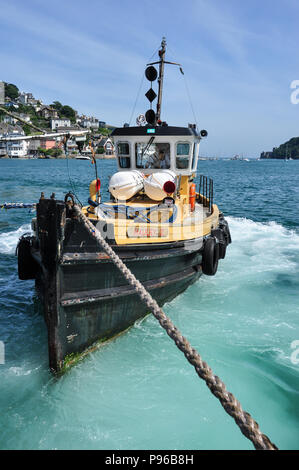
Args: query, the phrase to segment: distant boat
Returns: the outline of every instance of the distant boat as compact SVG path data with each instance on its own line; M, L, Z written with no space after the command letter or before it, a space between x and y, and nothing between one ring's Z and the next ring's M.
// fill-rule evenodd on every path
M90 161L91 159L92 158L86 155L79 155L74 158L77 160L88 160Z
M238 155L233 156L235 157L230 158L230 160L236 160L249 162L250 160L247 158L243 158L243 156L241 157Z
M289 156L288 148L288 144L286 147L285 157L284 160L286 161L290 160L294 160Z

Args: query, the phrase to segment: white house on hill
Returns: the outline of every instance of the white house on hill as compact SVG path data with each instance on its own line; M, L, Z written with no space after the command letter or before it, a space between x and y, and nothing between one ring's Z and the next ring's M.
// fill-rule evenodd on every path
M57 128L66 127L71 127L71 123L70 119L62 119L58 118L56 119L51 119L51 128L52 130L56 130Z
M12 158L21 158L26 156L28 151L29 144L29 140L9 140L4 142L0 142L0 156L4 156L7 155ZM22 137L26 134L19 125L14 127L7 124L0 124L0 137L12 138L17 137L17 138Z

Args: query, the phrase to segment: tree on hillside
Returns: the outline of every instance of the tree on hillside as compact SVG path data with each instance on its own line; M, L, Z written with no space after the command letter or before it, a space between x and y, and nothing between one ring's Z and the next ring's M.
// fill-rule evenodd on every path
M74 119L75 119L76 115L76 113L74 109L67 105L63 105L60 111L60 112L62 116L67 118Z
M112 132L111 129L105 128L99 128L99 132L103 135L109 136L111 133Z
M19 90L17 86L13 84L11 84L5 83L5 96L8 97L13 100L17 98L19 95Z
M22 126L23 130L24 131L26 136L31 135L32 131L32 128L27 124L25 124Z
M282 144L278 147L273 149L273 153L272 158L287 158L291 157L295 159L299 159L299 137L295 137L293 138L292 138L288 141Z
M54 101L50 106L58 111L60 111L63 105L58 101Z

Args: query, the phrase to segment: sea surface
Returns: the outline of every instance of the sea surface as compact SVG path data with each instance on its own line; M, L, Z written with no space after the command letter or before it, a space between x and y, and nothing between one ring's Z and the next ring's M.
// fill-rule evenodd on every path
M237 426L152 316L148 316L125 333L89 355L58 380L48 371L47 333L45 323L37 307L33 281L19 281L17 273L16 245L19 237L29 230L34 211L17 209L0 211L0 342L0 386L0 449L253 449L253 445L241 433ZM281 449L299 449L299 161L218 161L199 161L199 172L214 178L215 200L229 222L233 243L228 247L226 258L220 262L218 272L214 277L204 276L181 295L163 307L166 313L240 402L259 424L262 431ZM69 190L74 191L82 203L87 203L89 182L94 178L94 167L89 161L61 160L2 160L0 164L0 205L5 202L36 202L43 190L48 197L53 191L59 199ZM114 161L98 160L98 169L105 198L108 179L116 170Z

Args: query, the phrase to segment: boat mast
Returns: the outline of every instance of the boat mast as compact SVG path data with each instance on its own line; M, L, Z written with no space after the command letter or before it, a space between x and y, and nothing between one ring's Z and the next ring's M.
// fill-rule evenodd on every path
M161 44L161 48L159 51L160 60L159 64L159 68L158 89L158 99L157 103L156 120L160 120L161 111L162 97L163 82L164 76L165 53L166 51L166 38L164 37L163 36Z
M180 70L181 73L184 74L181 64L167 61L165 60L166 46L166 39L164 36L162 39L161 45L161 49L159 50L159 54L160 60L156 62L153 62L146 65L149 66L159 64L158 90L158 97L156 115L156 122L160 120L161 120L161 115L162 93L163 88L164 70L164 66L165 64L169 64L179 66Z

